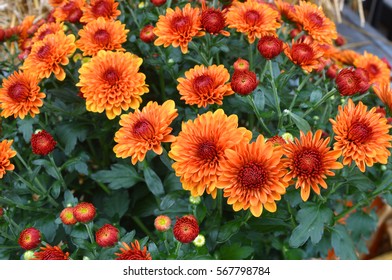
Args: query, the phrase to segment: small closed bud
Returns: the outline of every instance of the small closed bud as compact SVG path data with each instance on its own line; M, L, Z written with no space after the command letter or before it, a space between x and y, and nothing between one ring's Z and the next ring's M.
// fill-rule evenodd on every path
M249 70L249 62L247 60L240 58L238 58L234 63L233 65L234 71Z
M346 44L346 40L343 36L339 34L336 40L335 39L335 44L338 46L344 46L342 45Z
M197 247L201 247L204 246L205 242L205 238L204 235L200 234L193 240L193 244Z
M23 259L26 260L30 260L34 259L34 251L30 250L27 250L23 255Z
M157 216L154 221L154 225L157 230L161 232L164 232L171 228L171 220L168 216L164 215L159 215L161 216Z
M201 203L201 197L199 196L190 196L189 198L189 202L192 204L197 205Z
M266 142L270 142L274 145L272 146L281 146L286 144L286 141L282 136L276 135L272 137L267 140Z
M294 140L294 138L292 134L287 132L282 134L282 138L287 142L293 142Z

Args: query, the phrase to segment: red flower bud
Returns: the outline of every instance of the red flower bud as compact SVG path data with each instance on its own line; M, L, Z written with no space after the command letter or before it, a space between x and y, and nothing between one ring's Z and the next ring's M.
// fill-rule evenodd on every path
M32 227L25 229L20 233L19 237L18 242L21 247L26 250L30 250L36 248L41 242L41 235L40 231L33 227Z
M264 36L260 38L260 39L257 46L258 50L263 57L269 60L277 56L282 52L283 48L283 43L279 38L272 36Z
M75 206L73 210L73 214L75 218L78 222L87 223L93 220L96 214L96 210L93 204L86 202L81 202Z
M189 243L191 242L198 236L199 232L199 226L197 221L195 217L191 215L188 215L178 219L177 220L173 228L173 233L175 238L182 243Z
M158 7L164 5L166 2L166 0L150 0L153 5Z
M342 45L346 44L346 40L343 36L339 34L336 40L335 39L335 44L338 46L344 46Z
M226 25L224 16L222 12L222 11L213 8L209 8L202 11L201 20L202 27L209 33L212 34L218 34L225 26Z
M77 223L77 220L75 218L73 213L74 209L73 207L65 207L60 214L60 218L63 223L67 225L73 225Z
M101 228L97 230L96 235L95 234L97 244L102 247L109 247L113 246L118 242L119 238L119 230L115 227L109 224L104 224Z
M150 43L154 41L156 37L156 36L153 32L154 26L152 25L146 25L140 32L140 38L142 41L146 43Z
M44 130L41 131L32 135L31 140L31 144L33 153L39 155L47 155L53 151L57 143L49 133Z
M240 71L234 71L231 81L232 90L241 95L247 95L252 93L256 88L258 84L258 81L255 73L248 70L244 70Z

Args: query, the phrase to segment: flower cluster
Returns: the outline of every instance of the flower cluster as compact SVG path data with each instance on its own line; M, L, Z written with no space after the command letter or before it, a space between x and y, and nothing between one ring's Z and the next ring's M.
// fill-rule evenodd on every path
M19 63L5 71L0 90L1 139L0 146L0 203L0 229L3 215L10 227L3 231L6 246L18 243L28 259L55 259L86 258L136 260L175 258L267 258L278 250L274 258L288 258L300 251L303 258L324 257L332 247L343 259L357 256L364 246L353 247L351 254L336 249L336 238L353 233L349 245L364 241L368 232L352 233L360 227L351 225L360 218L355 217L344 226L338 221L376 199L391 203L390 169L392 108L391 69L388 62L368 52L361 53L341 47L344 42L335 25L316 4L301 0L295 5L282 0L209 1L180 1L50 0L53 10L42 21L28 16L16 29L0 31L0 40L17 45L20 50ZM371 226L376 215L361 212ZM17 240L13 240L7 230L20 233ZM323 249L314 249L323 237ZM32 218L27 221L25 211L32 211ZM12 252L8 258L14 258L19 252Z

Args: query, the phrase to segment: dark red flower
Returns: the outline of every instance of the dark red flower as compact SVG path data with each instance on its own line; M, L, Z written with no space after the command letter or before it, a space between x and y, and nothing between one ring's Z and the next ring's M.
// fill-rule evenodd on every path
M4 210L1 206L0 208L0 219L2 217L4 213Z
M97 231L95 235L97 244L102 247L109 247L113 246L118 242L119 238L119 231L117 228L110 224L105 224L99 229Z
M41 234L39 230L33 227L31 227L23 230L20 234L18 240L18 242L21 247L26 250L30 250L36 248L41 242Z
M226 25L224 16L221 10L212 8L206 8L202 10L201 21L202 26L204 30L211 34L215 34L222 33L227 36L228 34L225 32L223 30Z
M356 78L357 76L358 84L358 92L362 94L369 90L370 85L370 81L369 74L367 70L363 68L356 68L355 73Z
M274 36L264 36L260 38L260 39L257 46L258 50L263 57L269 60L277 56L282 52L283 48L283 42L278 38Z
M338 90L342 96L349 96L353 95L357 93L364 93L368 90L370 85L369 80L369 76L366 70L362 68L356 68L348 67L350 68L345 68L340 71L337 75L335 80Z
M332 64L328 69L326 72L326 76L331 79L332 79L332 80L336 78L338 70L339 70L339 66L336 64Z
M344 46L342 45L346 44L346 40L342 35L338 34L338 36L336 40L335 39L335 44L338 46Z
M5 29L0 28L0 42L2 42L5 38L5 34L6 34L4 30Z
M55 246L53 247L48 244L44 247L42 247L41 246L40 251L34 253L34 260L68 260L69 258L69 254L68 252L64 253L58 246Z
M57 143L53 138L47 131L43 130L39 132L32 135L31 140L31 144L33 153L39 155L47 155L53 151Z
M240 71L234 71L231 81L232 90L241 95L247 95L252 93L256 88L258 84L258 81L255 73L248 70L244 70Z
M96 209L93 204L86 202L81 202L75 206L73 210L73 214L75 218L78 222L87 223L93 220L96 214Z
M165 4L167 0L150 0L153 5L158 7L161 6Z
M274 145L272 146L281 146L286 144L286 141L282 136L276 135L272 137L267 140L266 142L270 142Z
M77 223L77 220L75 218L73 213L74 209L73 207L65 207L60 214L60 218L63 223L67 225L73 225Z
M146 25L140 32L140 38L143 42L148 43L150 43L154 41L156 37L156 36L153 32L154 26L150 24L151 25Z
M195 217L191 215L183 216L184 217L177 219L177 220L173 228L173 233L175 238L182 243L189 243L191 242L198 236L199 232L199 226L197 221Z

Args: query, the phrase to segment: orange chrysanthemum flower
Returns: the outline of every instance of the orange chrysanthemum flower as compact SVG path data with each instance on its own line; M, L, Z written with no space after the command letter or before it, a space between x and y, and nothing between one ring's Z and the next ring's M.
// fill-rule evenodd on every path
M0 143L0 179L2 179L6 172L14 170L15 166L10 162L10 159L16 155L16 151L12 150L11 147L13 140L6 140L6 139L1 142Z
M28 37L29 35L28 33L32 26L33 26L33 22L35 18L35 16L26 16L23 20L21 24L17 27L20 40L22 40L22 41Z
M178 78L177 80L179 83L177 88L181 96L180 100L185 100L185 104L196 105L199 107L206 107L210 104L215 104L222 105L223 97L233 94L234 92L231 88L229 81L230 79L230 75L227 69L222 65L213 65L207 67L203 65L197 65L185 73L185 78Z
M51 23L46 23L40 26L36 32L35 32L33 37L32 38L32 42L33 44L38 41L42 41L47 35L52 34L63 31L63 23L53 22L49 22Z
M304 71L311 72L315 69L319 69L321 63L320 59L322 58L324 53L322 49L316 41L312 41L311 37L302 38L295 42L292 39L292 43L291 47L286 42L286 47L284 48L284 52L289 59L295 64L299 65Z
M357 58L361 55L360 54L353 50L346 49L344 50L339 51L336 49L334 49L338 51L334 52L331 52L330 58L333 58L334 60L346 65L353 65L354 62L356 58Z
M138 72L139 68L142 63L142 59L135 55L128 52L114 52L102 50L88 62L82 65L79 70L80 76L78 85L86 101L86 107L88 111L101 113L105 111L108 118L112 119L121 114L122 110L126 111L130 108L137 109L142 101L141 96L148 91L148 87L145 83L145 74Z
M235 146L244 141L249 142L252 136L251 132L244 128L238 128L238 117L235 115L227 116L221 108L213 113L210 111L197 117L194 121L190 120L182 124L182 130L172 144L169 155L175 162L172 166L179 177L184 189L191 191L192 196L201 196L205 191L210 194L215 198L217 193L216 184L218 180L220 165L222 161L226 159L225 150L234 148Z
M158 38L153 42L157 46L163 45L165 48L171 45L174 47L180 47L183 54L188 52L188 44L192 41L193 37L202 36L205 34L202 30L200 12L199 8L192 8L188 2L182 10L178 6L174 10L168 7L165 15L160 15L157 23L153 31Z
M66 0L68 1L64 1L61 5L58 5L55 9L53 13L53 17L59 22L68 21L75 23L79 22L83 14L82 9L85 6L86 2L85 0Z
M246 34L248 38L249 43L253 43L256 38L260 38L267 35L276 35L276 29L280 27L279 18L279 12L270 7L269 5L264 3L260 3L256 0L248 0L245 2L234 1L230 7L225 15L228 26L230 28L236 29L236 31Z
M365 51L363 55L358 56L354 61L353 63L355 67L359 68L363 68L367 71L369 75L370 83L374 83L379 84L388 83L390 79L390 76L391 72L386 63L383 61L377 56L372 54Z
M228 197L227 203L233 206L234 211L250 209L251 213L256 217L260 216L264 208L271 212L275 212L277 207L275 201L280 200L282 195L286 192L287 183L282 179L286 172L281 163L281 158L283 154L281 147L279 146L274 147L271 142L266 142L263 136L259 135L256 141L252 143L243 142L232 149L227 149L225 152L226 159L221 164L220 168L221 174L216 187L223 188L224 193L224 197Z
M41 41L36 42L33 46L31 52L23 64L22 69L32 73L40 79L47 78L53 73L57 79L61 81L65 79L66 74L61 65L67 65L69 61L68 57L72 55L76 50L75 41L75 35L65 35L65 33L61 31L54 34L49 34Z
M147 251L147 247L145 245L142 250L138 241L139 240L135 240L135 241L130 243L130 246L124 242L122 242L122 244L123 248L119 248L121 252L117 253L114 254L117 255L117 260L152 260L150 253Z
M22 119L28 114L32 117L40 113L39 107L43 106L43 100L41 100L47 96L44 93L40 92L40 88L38 85L39 81L36 76L28 72L16 71L7 78L3 80L2 87L0 90L0 100L1 116L8 118L13 115L16 119L18 117Z
M392 90L389 83L383 83L385 84L377 85L373 87L374 91L381 101L392 111Z
M63 252L62 249L57 246L52 246L48 244L45 245L47 246L39 248L41 250L36 252L35 251L33 260L68 260L69 258L69 253L67 252Z
M274 0L275 4L281 15L285 17L289 20L291 21L295 21L296 19L296 10L294 5L287 2L283 0Z
M119 21L107 21L101 17L96 20L93 20L88 23L78 32L80 39L76 41L76 46L83 51L83 56L93 56L97 54L100 50L110 50L125 51L125 49L120 45L125 42L127 38L128 29L125 29L125 24L123 24Z
M121 13L121 11L117 9L119 4L119 3L114 0L91 0L89 4L89 5L82 7L83 15L79 21L87 23L100 17L102 17L106 20L115 20Z
M163 150L161 144L163 142L173 142L176 138L171 134L172 128L168 126L178 115L174 101L169 100L160 105L156 102L150 101L140 112L137 108L134 113L125 114L121 116L120 124L121 128L115 133L114 141L117 143L113 149L117 157L125 158L128 157L132 157L132 164L143 161L147 152L152 149L158 155L162 154Z
M361 171L365 172L367 166L373 166L374 163L378 163L386 164L391 152L387 149L391 147L392 136L388 134L391 126L387 124L387 119L383 117L377 112L375 107L368 111L366 106L360 101L357 106L350 98L347 105L343 108L339 106L336 120L330 119L335 136L335 140L334 149L342 152L343 160L343 165L351 165L353 160Z
M296 18L295 22L301 26L303 30L307 31L308 35L309 35L315 40L321 43L332 44L333 40L337 38L338 34L334 22L327 18L321 8L315 4L303 1L300 1L299 5L295 5L296 13Z
M332 176L336 175L330 169L339 169L344 168L342 164L336 161L342 153L338 150L329 150L331 149L328 145L330 141L330 138L322 139L322 130L317 130L313 137L311 130L305 135L301 130L300 135L300 139L295 138L294 142L290 142L283 146L285 157L282 161L283 161L285 167L289 168L289 172L285 175L284 180L289 181L293 179L297 179L295 187L297 188L301 187L301 197L303 201L307 201L310 195L311 187L316 194L320 194L320 190L319 185L325 189L328 187L324 179L328 176Z

